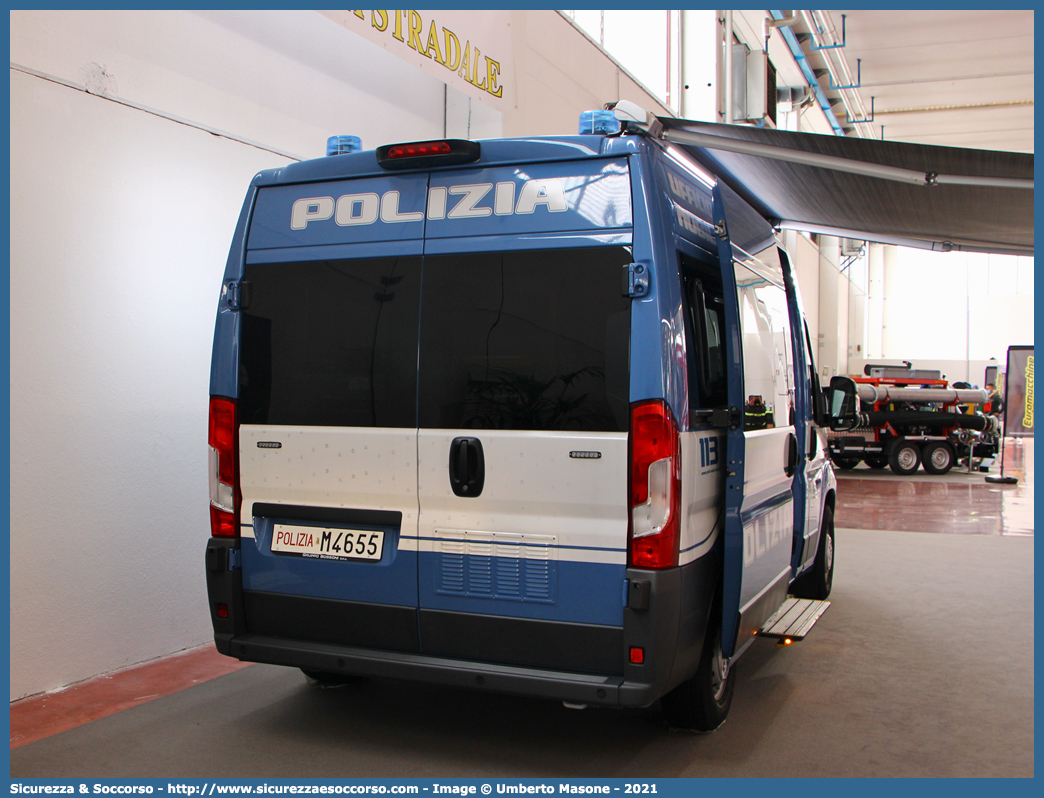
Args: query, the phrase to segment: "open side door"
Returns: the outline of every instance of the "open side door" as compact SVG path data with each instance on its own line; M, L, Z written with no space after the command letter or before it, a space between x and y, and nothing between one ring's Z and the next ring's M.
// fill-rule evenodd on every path
M727 657L733 657L736 648L743 555L742 547L743 533L740 515L743 496L745 442L742 428L743 384L742 353L735 276L732 265L732 244L728 238L723 197L719 185L712 190L712 209L718 232L718 254L722 277L724 301L728 413L729 422L726 431L726 447L725 512L722 599L722 652Z
M717 227L720 232L719 257L724 288L727 340L729 423L726 435L725 529L723 559L723 648L727 656L738 656L786 598L792 572L791 561L793 533L797 512L794 490L795 475L802 461L795 425L796 364L792 334L791 304L774 246L766 249L773 257L763 262L732 241L725 217L726 208L738 211L730 221L739 232L751 223L724 187L715 193Z
M818 509L820 504L825 462L824 453L817 451L815 430L817 393L814 366L798 287L786 252L780 248L779 253L788 302L795 362L795 433L799 446L798 466L794 478L793 490L795 502L792 567L795 574L809 558L809 547L813 552L818 538Z

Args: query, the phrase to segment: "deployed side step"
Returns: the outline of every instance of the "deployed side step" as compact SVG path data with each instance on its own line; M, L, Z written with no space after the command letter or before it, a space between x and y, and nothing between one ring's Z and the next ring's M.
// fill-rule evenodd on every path
M758 632L758 636L776 638L789 642L802 640L830 605L830 601L788 597L781 607L769 618Z

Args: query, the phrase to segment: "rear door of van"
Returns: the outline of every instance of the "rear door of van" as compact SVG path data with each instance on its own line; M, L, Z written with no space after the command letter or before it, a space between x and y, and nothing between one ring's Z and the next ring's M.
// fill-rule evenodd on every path
M238 356L242 561L247 631L311 641L597 673L620 673L626 560L630 302L621 289L622 268L633 260L627 159L588 158L493 168L452 170L260 187L247 241Z
M432 174L432 196L444 188L451 203L444 218L429 219L425 248L419 356L419 593L421 645L425 653L543 668L613 674L623 673L623 615L628 519L627 484L629 389L630 300L621 290L621 272L632 259L629 179L626 160L584 160ZM461 212L454 216L455 196L480 196Z
M247 245L239 341L239 384L242 565L247 631L327 643L419 652L417 624L416 361L426 174L265 187L259 191Z

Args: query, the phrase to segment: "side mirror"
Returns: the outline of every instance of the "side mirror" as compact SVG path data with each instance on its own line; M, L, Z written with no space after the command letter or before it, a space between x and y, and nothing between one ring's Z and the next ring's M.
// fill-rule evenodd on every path
M819 427L828 427L830 419L827 411L828 405L828 390L813 390L812 399L812 413L815 424ZM818 389L818 382L813 383Z
M828 421L830 428L836 431L853 429L860 425L861 418L858 409L858 397L856 384L851 378L842 376L835 376L831 378L829 388L824 392L828 413Z

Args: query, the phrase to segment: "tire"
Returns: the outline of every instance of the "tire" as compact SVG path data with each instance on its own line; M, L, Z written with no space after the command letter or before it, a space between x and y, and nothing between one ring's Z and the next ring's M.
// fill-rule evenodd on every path
M721 605L720 600L714 603L709 619L702 652L696 673L661 699L661 704L665 718L670 726L691 731L708 732L715 730L725 721L730 709L736 681L736 666L729 667L722 654L721 633Z
M901 475L908 475L913 473L919 468L921 456L919 447L915 442L899 439L894 443L889 454L889 466L894 473Z
M364 677L343 674L339 674L301 669L310 687L317 689L330 689L358 683L364 681Z
M957 462L956 451L950 443L942 441L926 443L922 453L922 465L927 474L942 475L948 473Z
M831 455L831 461L838 467L844 470L850 470L856 468L861 461L859 457L836 455Z
M867 456L865 460L868 466L872 469L878 470L886 468L889 464L888 457L883 455L875 455L871 456Z
M831 594L834 571L834 524L832 507L826 506L824 511L817 550L813 566L796 580L791 587L790 593L798 598L824 600Z

